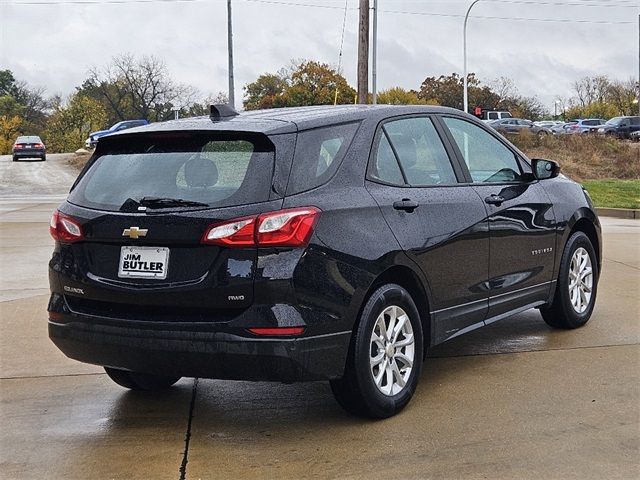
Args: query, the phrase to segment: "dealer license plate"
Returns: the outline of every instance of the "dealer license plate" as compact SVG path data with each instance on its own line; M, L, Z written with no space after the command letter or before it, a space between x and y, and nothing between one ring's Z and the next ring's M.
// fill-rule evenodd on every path
M164 247L148 247L122 246L121 251L118 273L119 278L137 278L166 279L167 275L169 255L169 249Z

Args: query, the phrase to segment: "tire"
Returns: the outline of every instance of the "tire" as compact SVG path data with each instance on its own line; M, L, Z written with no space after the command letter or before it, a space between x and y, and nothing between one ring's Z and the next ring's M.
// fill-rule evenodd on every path
M420 316L413 300L408 292L401 286L394 284L387 284L377 289L368 299L361 313L353 335L343 378L330 382L333 393L338 403L351 414L373 418L386 418L397 414L408 404L416 389L420 376L423 358L423 337ZM380 330L380 325L389 326L395 315L395 325L402 325L402 329L395 334L396 342L384 350L386 332ZM382 356L380 361L372 366L370 362L373 356ZM374 374L379 374L379 388L374 379ZM411 365L397 355L412 360ZM403 312L408 318L402 322ZM393 364L397 373L393 375Z
M13 162L17 162L18 161L18 157L17 156L13 156L12 160Z
M46 156L42 156L41 159L42 161L46 161Z
M572 329L580 327L586 324L590 318L595 304L599 274L595 251L593 246L587 235L582 232L576 232L571 235L566 244L562 256L553 303L549 306L540 309L544 321L551 327L562 329ZM573 288L574 296L570 292L571 277L582 262L577 260L577 252L587 256L590 264L591 274L585 274L586 270L578 271L579 275L586 287L592 289L585 306L585 301L586 291L584 296L579 293L580 285L577 290ZM572 301L572 297L580 302L578 308ZM591 285L587 285L590 281Z
M182 377L168 377L128 371L109 367L104 367L107 374L114 382L121 386L132 390L141 391L155 391L167 389L177 382Z

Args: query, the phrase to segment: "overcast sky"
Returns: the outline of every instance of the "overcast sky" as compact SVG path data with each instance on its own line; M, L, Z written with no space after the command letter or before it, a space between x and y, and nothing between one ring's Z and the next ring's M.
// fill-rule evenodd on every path
M227 90L226 0L177 1L169 0L116 0L124 3L105 3L113 0L0 0L0 69L12 69L17 78L46 88L47 93L67 95L86 78L89 67L105 65L112 56L122 53L152 54L164 59L174 79L197 87L204 95ZM483 0L474 6L468 27L468 69L487 82L501 76L513 78L521 94L537 96L550 106L556 96L570 96L572 82L581 77L602 74L619 79L638 78L638 19L640 0ZM312 59L337 65L344 11L345 0L233 0L236 100L243 97L242 87L263 72L274 72L294 59ZM472 0L379 0L378 90L396 86L418 89L424 77L462 71L462 17ZM344 74L352 85L356 83L358 0L348 0L342 65ZM536 21L532 19L571 20L565 23ZM97 1L93 4L63 3L74 1ZM19 4L28 1L42 4Z

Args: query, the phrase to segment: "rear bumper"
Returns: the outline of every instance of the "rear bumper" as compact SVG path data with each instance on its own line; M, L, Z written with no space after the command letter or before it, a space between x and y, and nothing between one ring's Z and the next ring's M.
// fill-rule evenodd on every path
M13 152L13 156L14 156L18 158L40 158L45 156L47 151L43 150L18 150Z
M49 337L64 354L73 359L92 364L161 375L238 380L293 382L336 379L343 375L351 332L344 332L297 338L250 338L226 332L197 329L180 329L178 325L171 325L169 329L163 329L158 325L140 327L140 322L124 322L118 326L98 324L93 319L74 316L61 322L49 320Z

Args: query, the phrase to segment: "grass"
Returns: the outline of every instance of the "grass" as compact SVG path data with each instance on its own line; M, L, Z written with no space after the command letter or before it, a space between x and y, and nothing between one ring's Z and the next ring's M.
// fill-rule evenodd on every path
M622 141L615 138L592 135L579 135L550 135L539 137L532 135L520 135L508 138L531 158L544 158L558 161L561 167L562 173L577 181L600 179L640 179L640 143L634 143Z
M640 209L640 180L599 179L601 180L591 180L583 181L582 184L588 191L596 207L621 208L625 208Z

